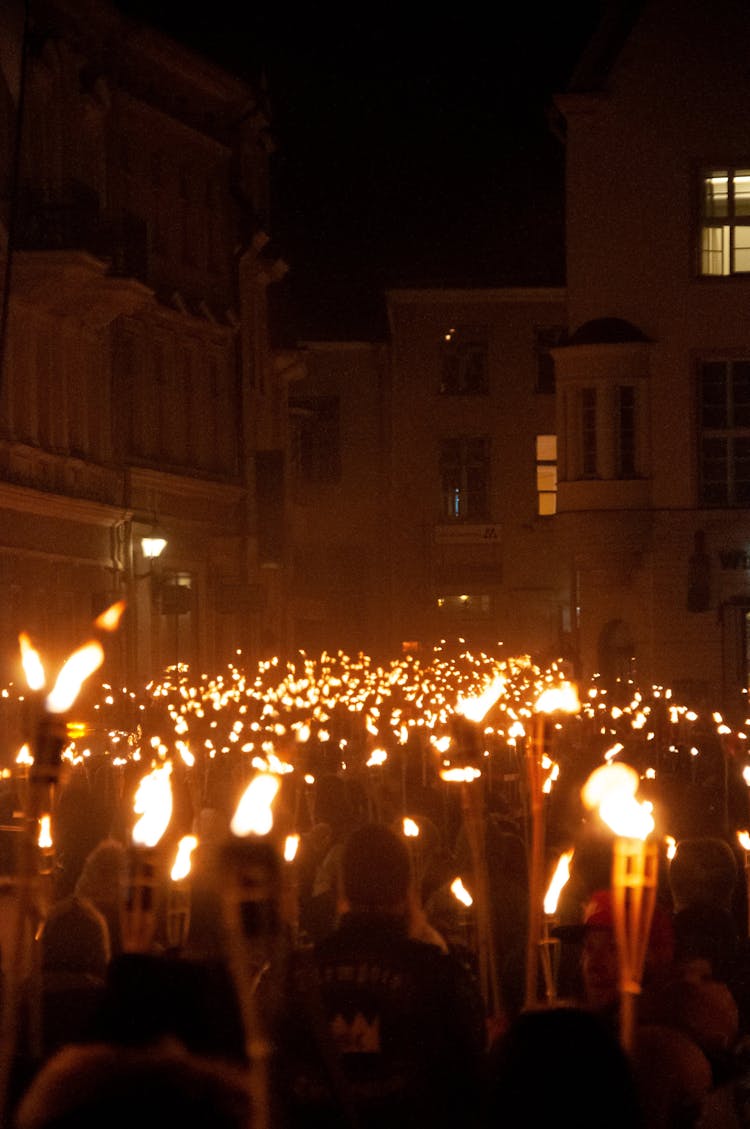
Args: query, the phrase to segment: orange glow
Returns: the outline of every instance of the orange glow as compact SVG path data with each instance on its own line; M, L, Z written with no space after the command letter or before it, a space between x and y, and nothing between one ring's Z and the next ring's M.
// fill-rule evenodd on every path
M198 840L196 836L192 835L186 835L181 838L178 844L176 857L170 873L170 876L173 881L179 881L184 879L189 875L191 868L191 856L198 844Z
M126 607L126 600L120 600L113 604L102 612L94 621L94 627L99 630L110 632L117 630L122 616Z
M655 827L651 803L645 801L641 803L635 799L640 779L635 769L623 763L615 762L600 766L589 777L582 790L582 801L589 810L597 809L602 820L619 836L636 839L645 839Z
M21 659L28 686L33 691L41 690L46 685L46 676L40 655L31 643L29 636L23 631L19 636Z
M470 907L473 903L473 899L471 895L464 885L460 877L456 877L451 884L450 888L455 898L466 907Z
M172 770L172 764L168 762L162 766L153 770L141 779L134 800L134 812L141 817L133 827L132 838L135 844L147 847L157 846L171 819L173 802L170 777Z
M46 700L46 707L49 712L57 714L63 713L72 706L85 680L100 667L104 659L104 652L100 643L91 640L72 654L62 666L54 686Z
M544 899L544 912L550 916L556 912L560 893L570 878L570 865L575 851L571 848L560 856Z
M269 773L259 773L246 788L233 815L230 826L233 834L242 837L252 834L263 836L269 833L273 826L273 803L280 786L278 777Z

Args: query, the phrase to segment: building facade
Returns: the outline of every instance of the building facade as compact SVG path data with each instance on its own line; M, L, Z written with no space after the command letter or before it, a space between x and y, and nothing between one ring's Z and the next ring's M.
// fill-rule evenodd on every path
M299 646L364 650L386 661L406 650L427 651L441 642L513 654L531 651L552 655L565 645L568 577L555 551L556 461L554 377L551 350L566 333L565 295L560 289L510 289L496 290L399 289L386 293L390 335L387 344L309 343L303 353L305 375L290 387L295 514L295 637Z
M249 86L141 24L128 20L105 3L31 0L27 31L5 19L0 107L3 315L0 408L0 632L4 678L18 676L16 637L24 629L53 660L62 657L83 637L94 614L113 599L127 598L127 613L108 656L108 677L138 683L175 661L210 670L242 650L254 655L283 641L286 618L279 592L285 565L285 497L282 446L286 441L285 368L273 355L268 336L268 292L285 270L267 234L270 127L262 101ZM143 557L141 538L154 532L167 543L158 561Z
M746 108L750 77L745 62L750 45L750 12L745 4L727 0L711 5L648 0L627 26L611 20L592 42L558 107L564 118L567 158L567 290L571 337L555 354L559 475L557 527L559 549L571 573L570 616L581 670L667 684L742 713L749 678L750 573L748 566L750 475L748 302L750 298L750 168Z

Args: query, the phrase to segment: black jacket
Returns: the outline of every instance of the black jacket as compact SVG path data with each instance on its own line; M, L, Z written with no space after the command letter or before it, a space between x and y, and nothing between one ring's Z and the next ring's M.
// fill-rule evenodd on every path
M280 1036L278 1064L287 1123L291 1129L321 1125L415 1129L472 1124L480 1105L485 1062L485 1010L476 981L458 960L430 944L408 938L405 920L388 915L352 914L343 917L338 928L308 954L295 954Z

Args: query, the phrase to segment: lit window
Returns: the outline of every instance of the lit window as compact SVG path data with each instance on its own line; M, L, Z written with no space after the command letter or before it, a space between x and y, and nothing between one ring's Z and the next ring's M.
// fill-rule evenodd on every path
M712 170L703 176L702 185L700 273L706 276L721 276L750 272L750 168L728 168Z
M480 328L458 327L451 326L445 331L441 354L441 375L440 392L444 395L483 395L488 393L487 360L487 341L486 330Z
M557 493L557 435L537 435L536 440L536 477L538 508L538 515L548 516L556 513Z
M699 374L700 459L700 501L709 506L739 506L746 507L750 505L750 360L718 361L703 362Z
M487 618L491 611L491 597L487 594L462 593L454 595L442 595L437 597L436 602L440 615L448 619L474 620Z
M486 520L489 516L490 444L488 438L461 437L442 440L440 451L440 475L442 491L442 515L449 520Z

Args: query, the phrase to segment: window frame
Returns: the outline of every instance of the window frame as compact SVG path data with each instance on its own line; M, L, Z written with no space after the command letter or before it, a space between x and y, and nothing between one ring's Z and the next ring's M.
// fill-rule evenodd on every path
M712 165L701 170L699 208L698 274L702 278L715 279L750 275L750 160L741 164ZM726 213L708 207L708 189L712 181L726 176ZM747 192L738 194L737 188L740 177L744 178ZM737 234L745 228L744 246L738 248ZM720 245L710 246L711 232L717 233ZM741 250L745 265L741 268L737 267L738 250ZM718 270L707 269L707 264L712 260L721 264ZM737 199L745 199L745 211L738 211Z
M707 508L750 508L750 356L736 357L703 357L697 363L696 386L698 485L699 504ZM713 396L707 380L711 369L715 371ZM739 389L744 389L744 400L736 395ZM744 477L737 473L745 466ZM722 368L725 375L717 376ZM745 372L738 371L741 365ZM744 451L737 449L744 445Z
M452 523L490 521L491 449L491 438L487 436L464 435L460 436L445 436L439 441L438 466L441 502L440 506L443 519ZM479 490L471 484L483 476L483 484ZM453 484L448 483L452 476Z
M446 397L461 396L472 397L489 395L489 345L487 328L482 326L459 325L448 328L444 334L439 357L440 373L439 394Z

